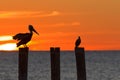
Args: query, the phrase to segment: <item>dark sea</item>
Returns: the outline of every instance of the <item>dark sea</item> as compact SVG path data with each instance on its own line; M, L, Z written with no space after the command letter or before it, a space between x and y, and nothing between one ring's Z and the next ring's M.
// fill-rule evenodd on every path
M87 76L87 80L120 80L120 51L87 51L85 52L86 68ZM28 80L51 80L50 61L50 55L49 51L31 51L29 52L28 73ZM1 51L0 54L0 80L18 80L18 52L7 52ZM76 69L76 64L74 51L63 51L60 53L61 61L61 65L60 63L61 69L61 80L77 80Z

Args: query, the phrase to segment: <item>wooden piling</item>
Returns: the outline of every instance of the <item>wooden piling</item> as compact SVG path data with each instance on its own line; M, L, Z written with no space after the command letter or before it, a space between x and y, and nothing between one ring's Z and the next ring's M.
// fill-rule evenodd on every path
M86 72L85 59L85 55L84 48L75 48L75 51L76 61L77 75L77 80L86 80Z
M59 47L55 48L51 47L50 49L51 63L51 80L60 80L60 48Z
M28 54L29 48L27 47L23 48L19 48L19 63L18 68L19 66L19 71L18 71L19 73L18 78L19 76L19 80L27 80L27 76L28 66Z

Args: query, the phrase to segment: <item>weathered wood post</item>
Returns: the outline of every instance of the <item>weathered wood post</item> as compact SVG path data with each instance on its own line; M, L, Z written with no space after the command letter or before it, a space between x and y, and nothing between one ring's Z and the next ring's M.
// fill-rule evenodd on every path
M59 47L55 48L51 47L50 49L51 63L51 80L60 80L60 48Z
M80 47L76 48L75 49L76 62L77 74L77 80L86 80L86 72L85 59L85 53L84 48L80 48L82 47L78 48Z
M19 80L27 80L27 76L28 66L28 54L29 48L27 47L23 48L19 48L19 63L18 68L19 66L19 71L18 71L19 73L18 78L19 76Z

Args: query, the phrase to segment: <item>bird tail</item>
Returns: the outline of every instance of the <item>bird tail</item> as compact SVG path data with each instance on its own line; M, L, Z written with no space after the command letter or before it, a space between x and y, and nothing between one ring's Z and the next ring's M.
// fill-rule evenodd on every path
M23 34L19 33L20 34L17 34L14 36L13 37L14 40L21 40L23 38Z

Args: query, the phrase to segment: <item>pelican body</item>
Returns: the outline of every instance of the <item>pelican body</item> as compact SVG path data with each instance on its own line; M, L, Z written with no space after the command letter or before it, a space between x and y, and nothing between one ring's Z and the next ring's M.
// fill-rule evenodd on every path
M13 37L14 40L18 40L20 42L17 43L17 47L21 46L19 45L24 45L24 47L28 47L25 45L31 40L33 33L34 32L39 35L39 33L34 29L32 25L29 25L29 28L28 26L30 33L19 33L14 36Z
M75 43L75 46L76 48L80 45L81 41L81 39L79 35L78 38Z

